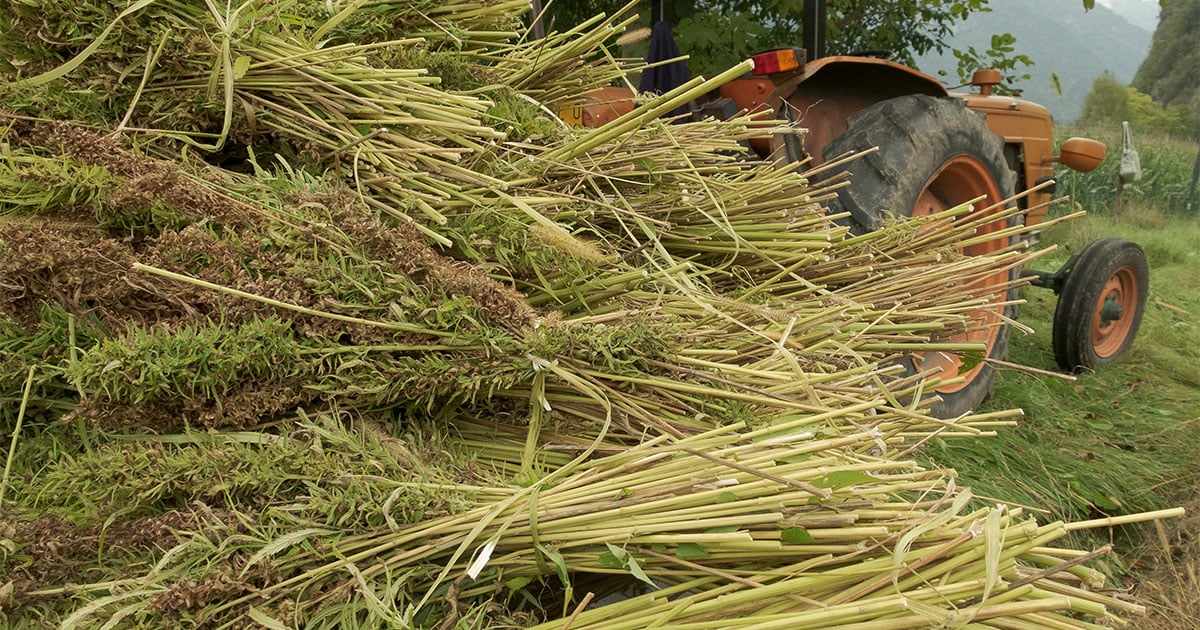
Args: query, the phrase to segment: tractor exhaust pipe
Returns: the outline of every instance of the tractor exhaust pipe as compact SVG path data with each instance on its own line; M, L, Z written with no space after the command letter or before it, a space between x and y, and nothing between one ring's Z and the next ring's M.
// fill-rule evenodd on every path
M810 61L826 56L825 36L826 32L826 0L806 0L803 5L802 14L802 44L806 52L806 58Z

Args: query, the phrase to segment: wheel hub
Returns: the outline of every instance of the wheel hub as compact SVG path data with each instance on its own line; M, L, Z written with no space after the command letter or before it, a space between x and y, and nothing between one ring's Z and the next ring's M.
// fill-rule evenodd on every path
M1120 302L1120 296L1114 292L1109 294L1105 299L1105 302L1101 309L1100 315L1102 325L1110 323L1123 317L1124 312Z
M1109 278L1095 303L1092 319L1091 341L1094 351L1098 357L1109 357L1118 351L1132 328L1134 321L1123 317L1127 311L1132 312L1137 308L1137 280L1131 268L1122 266Z

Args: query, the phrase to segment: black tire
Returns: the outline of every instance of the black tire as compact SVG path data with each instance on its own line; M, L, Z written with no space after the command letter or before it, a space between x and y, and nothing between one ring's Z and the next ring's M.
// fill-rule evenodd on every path
M848 130L823 149L826 161L846 153L879 147L878 151L833 170L831 176L841 171L851 171L850 185L840 190L837 199L829 205L832 212L848 212L851 231L862 233L878 229L889 216L912 216L969 202L985 189L988 205L1012 197L1016 178L1005 159L1003 140L990 131L981 115L967 109L964 102L954 98L910 95L877 103L849 117ZM942 400L930 408L933 415L944 418L957 417L978 407L991 393L995 375L994 368L985 362L965 371L966 384L944 387L937 392ZM988 359L1007 359L1009 327L1003 318L997 318L989 340ZM937 358L919 355L903 363L910 374L918 372L918 362L933 362ZM1004 306L1003 317L1016 318L1015 306ZM938 353L950 368L958 358L943 353ZM1013 269L1007 280L1016 280L1020 270ZM1013 243L1015 236L1001 241L1000 247ZM1015 289L1007 295L1007 302L1016 298ZM936 207L927 201L936 198ZM986 251L966 251L972 255Z
M1052 334L1055 359L1060 368L1073 372L1088 370L1114 362L1131 347L1141 322L1149 286L1149 268L1144 252L1137 244L1121 238L1105 238L1091 243L1069 261L1064 270L1066 276L1055 311Z

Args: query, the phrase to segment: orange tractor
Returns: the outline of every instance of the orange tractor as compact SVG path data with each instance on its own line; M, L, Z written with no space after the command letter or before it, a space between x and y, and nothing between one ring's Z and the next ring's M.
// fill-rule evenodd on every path
M848 163L836 162L819 176L826 179L852 169L852 176L829 210L848 213L850 229L858 233L877 229L887 215L925 216L986 196L981 208L1035 188L1019 199L1027 234L1046 217L1056 162L1081 173L1094 169L1105 159L1105 145L1093 140L1072 137L1055 155L1049 110L1035 103L994 93L1001 73L986 69L975 73L972 94L951 94L939 81L912 68L874 56L823 56L823 2L812 2L813 11L805 15L805 47L774 50L754 55L754 73L722 86L713 101L696 107L697 116L767 109L807 130L802 136L784 134L752 147L761 157L784 155L787 161L808 160L811 169L854 151L869 153ZM1130 347L1138 328L1148 290L1148 265L1140 246L1122 239L1110 238L1092 242L1056 272L1024 271L1034 286L1051 288L1060 296L1053 322L1053 347L1060 368L1076 372L1113 362ZM908 361L907 370L965 377L937 390L942 400L931 409L937 416L952 417L972 410L990 394L995 368L986 361L971 364L948 352L927 352ZM1007 359L1009 320L1015 316L1015 306L1008 304L977 314L982 321L968 340L986 344L988 360ZM591 96L577 115L584 126L598 126L633 108L630 91L610 87ZM1001 234L992 240L964 247L967 255L987 254L1011 246L1016 237ZM1016 278L1017 270L989 280L998 287ZM980 229L985 234L1007 228L996 222Z

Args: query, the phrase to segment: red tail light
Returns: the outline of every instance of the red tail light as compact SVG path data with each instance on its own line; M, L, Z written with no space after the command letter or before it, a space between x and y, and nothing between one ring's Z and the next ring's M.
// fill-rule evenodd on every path
M802 49L796 48L785 48L767 51L753 55L754 68L752 74L761 76L797 70L804 66L804 53Z

